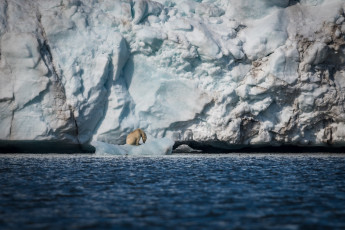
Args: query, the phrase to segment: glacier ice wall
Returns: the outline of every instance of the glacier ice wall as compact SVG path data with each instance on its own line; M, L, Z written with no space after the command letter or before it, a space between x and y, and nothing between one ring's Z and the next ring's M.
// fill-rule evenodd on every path
M289 144L296 145L345 145L345 25L345 0L260 0L256 1L218 0L82 0L39 0L35 1L15 0L1 0L0 8L0 141L60 141L77 144L86 144L93 140L116 144L124 144L127 133L139 127L154 137L166 137L181 142L193 141L229 148L236 146Z

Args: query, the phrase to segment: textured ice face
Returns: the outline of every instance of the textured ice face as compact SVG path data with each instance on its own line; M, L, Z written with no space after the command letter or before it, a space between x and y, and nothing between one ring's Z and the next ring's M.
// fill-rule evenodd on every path
M65 140L72 143L88 143L91 139L114 144L125 144L126 134L139 127L154 137L166 137L178 141L197 141L219 146L275 144L321 145L326 144L344 144L345 137L342 128L345 122L344 108L345 72L345 29L344 0L269 1L206 0L199 1L185 0L126 0L82 1L66 0L12 1L0 1L0 140Z

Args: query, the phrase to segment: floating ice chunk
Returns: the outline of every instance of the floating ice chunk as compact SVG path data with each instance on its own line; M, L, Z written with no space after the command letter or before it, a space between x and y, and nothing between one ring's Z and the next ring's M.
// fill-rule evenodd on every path
M136 156L145 155L167 155L172 153L172 149L174 144L174 141L168 138L159 138L157 139L149 138L146 143L138 146L128 145L116 145L110 144L103 142L98 141L94 141L91 143L96 149L96 154L103 155L103 154L122 155L138 155Z
M185 144L183 144L179 146L174 150L174 153L199 153L203 151L201 150L194 149L189 146Z
M96 149L95 153L98 155L104 155L108 154L119 155L123 155L127 154L127 152L123 145L117 145L109 144L104 142L96 141L92 141L91 143L95 148Z
M172 149L174 144L174 141L168 138L164 138L154 139L150 138L146 143L139 146L137 146L125 145L128 150L129 154L134 155L167 155L172 153Z

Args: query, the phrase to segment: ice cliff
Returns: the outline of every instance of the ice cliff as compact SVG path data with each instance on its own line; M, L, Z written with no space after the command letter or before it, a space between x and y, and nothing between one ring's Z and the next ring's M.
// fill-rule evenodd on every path
M225 148L266 145L309 145L345 146L345 25L345 0L241 0L60 0L0 0L0 139L2 143L14 141L42 141L83 145L93 140L114 144L124 144L126 135L131 131L139 127L152 136L170 138L179 143L195 142Z

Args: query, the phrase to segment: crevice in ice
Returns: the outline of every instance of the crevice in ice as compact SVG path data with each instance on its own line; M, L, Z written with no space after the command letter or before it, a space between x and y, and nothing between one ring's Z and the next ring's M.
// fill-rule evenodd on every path
M5 32L3 33L7 32L8 23L9 19L8 6L8 0L5 0L4 5L5 20L7 20L4 22L5 28Z
M329 129L329 133L330 131L329 135L329 139L327 140L327 144L332 144L333 142L333 134L332 129Z
M42 18L41 14L38 9L37 12L37 16L38 24L41 34L39 35L41 35L43 39L43 44L40 38L38 41L40 46L40 50L41 56L43 60L49 71L52 71L52 75L55 79L56 80L61 81L57 72L54 64L53 57L50 46L48 42L48 41L45 30L42 24L41 19ZM63 85L62 83L61 86Z
M258 135L259 134L259 130L260 122L252 117L243 117L242 119L241 117L240 132L240 141L241 143L245 143L246 141L247 140Z
M240 32L242 30L246 28L247 28L247 26L242 24L238 25L234 30L236 31L236 34Z
M135 14L133 6L134 6L134 2L132 1L130 1L131 6L130 11L131 9L131 18L134 19L134 16Z
M9 98L2 98L0 99L0 103L3 102L7 101L11 101L14 99L11 97Z
M14 118L14 114L15 110L13 109L12 108L11 115L11 123L9 133L10 139L13 139L11 138L12 134L12 130ZM15 97L13 93L13 100L15 100Z
M79 138L79 130L76 118L75 117L73 109L71 105L69 105L69 108L71 116L74 122L75 128L76 128L75 131L76 129L75 133L76 131L75 136L77 141L80 146L81 146L81 144Z
M79 78L80 82L80 86L78 92L78 94L81 94L83 98L86 98L88 99L89 100L91 96L92 92L92 90L89 90L87 96L87 97L85 95L85 91L84 80L82 76L82 73L80 73ZM83 109L87 109L85 106ZM77 95L77 91L76 94L74 95ZM82 72L84 71L82 70L81 70ZM74 77L76 77L75 75ZM84 112L83 110L82 112Z
M58 91L62 93L62 99L66 104L66 94L65 89L60 76L59 75L54 64L53 55L51 51L51 50L46 33L41 20L42 16L39 10L38 8L36 12L38 24L40 34L38 36L37 40L40 46L40 49L41 57L49 72L48 71L47 77L53 77L49 83L47 84L47 88L39 94L36 98L38 99L39 97L43 98L44 95L50 92L48 92L51 85L54 84L56 88L57 86ZM79 145L80 145L79 135L78 137L79 131L77 121L75 117L73 109L71 105L68 105L68 109L69 109L72 121L74 123L75 127L75 137ZM31 102L32 103L36 101L35 97Z

